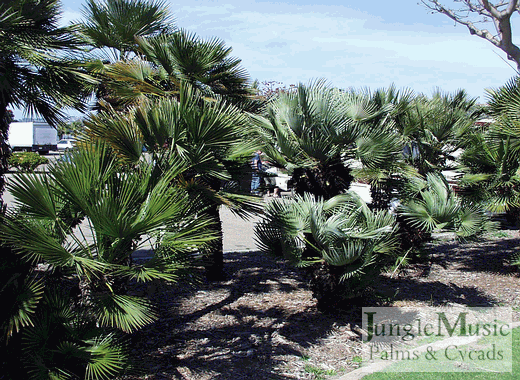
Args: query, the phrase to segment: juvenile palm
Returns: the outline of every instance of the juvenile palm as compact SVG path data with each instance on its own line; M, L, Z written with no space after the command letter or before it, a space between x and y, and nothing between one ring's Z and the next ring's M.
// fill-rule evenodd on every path
M394 217L386 211L372 212L364 202L354 193L348 193L336 196L326 200L306 194L302 197L297 195L293 201L274 201L265 205L264 218L255 228L256 237L262 252L284 258L296 266L307 268L310 276L311 289L320 309L330 309L345 308L356 297L364 292L393 253L396 247L396 226Z
M188 257L213 238L206 228L209 222L195 215L201 209L193 199L188 200L185 189L175 185L175 178L185 169L182 163L171 161L169 170L159 178L153 176L154 165L142 162L125 172L110 150L100 145L90 145L70 155L70 162L61 162L50 168L48 175L28 174L17 176L9 188L15 199L16 207L7 213L0 228L0 237L10 244L24 261L32 265L32 269L23 280L23 285L16 294L16 302L4 310L6 314L2 324L2 341L10 337L16 341L21 336L24 342L19 353L9 342L10 354L20 354L21 365L14 361L7 367L19 372L23 368L26 378L38 379L50 376L93 379L112 378L125 367L123 336L155 321L156 313L148 300L127 294L125 285L129 282L145 283L156 280L174 282L190 262ZM137 263L132 260L132 254L147 242L152 247L150 259Z
M488 91L489 100L485 112L493 118L493 122L483 127L478 126L472 129L466 140L466 149L460 158L461 170L464 174L460 182L465 198L472 202L478 202L482 204L489 210L495 212L505 212L512 222L516 222L520 208L520 87L518 79L514 79L497 90Z
M407 182L401 193L401 204L397 209L398 218L406 223L400 223L401 233L401 249L403 253L409 249L416 250L420 248L422 243L429 238L431 233L442 231L454 231L457 237L464 240L475 237L492 230L496 227L486 214L484 209L477 204L465 204L460 197L455 194L441 174L430 173L425 178L417 177Z
M419 174L424 175L428 173L453 169L455 160L453 154L464 145L464 137L480 115L480 110L475 106L476 99L470 99L465 91L461 90L453 94L449 94L436 91L430 99L425 96L417 96L398 125L401 134L405 141L406 161L418 170Z
M362 159L363 166L353 169L353 174L357 179L370 184L371 198L371 208L380 210L388 208L390 203L408 179L416 174L416 170L404 160L403 148L406 144L406 140L401 132L406 119L406 115L414 99L414 93L408 89L398 90L393 85L387 88L378 89L373 94L367 91L366 96L379 109L385 110L378 119L373 121L367 126L374 133L357 142L359 152L358 156ZM379 150L380 159L374 163L366 159L365 149Z
M467 147L459 159L460 169L463 175L458 183L467 202L478 202L491 212L505 212L513 216L520 205L520 164L518 155L513 150L511 139L505 138L499 138L490 136L495 132L489 131L473 135L471 139L471 145ZM500 123L504 126L504 122Z

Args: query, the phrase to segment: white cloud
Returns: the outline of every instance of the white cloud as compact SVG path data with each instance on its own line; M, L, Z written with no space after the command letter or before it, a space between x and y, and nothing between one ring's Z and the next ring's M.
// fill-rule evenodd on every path
M391 2L383 0L376 0L338 5L331 0L323 0L317 5L305 5L299 0L284 2L253 0L171 0L170 7L179 27L195 32L202 37L210 38L216 36L225 40L227 45L233 47L233 55L240 58L253 79L282 81L287 84L307 81L312 78L325 77L337 86L374 87L386 86L393 82L399 87L407 86L422 92L428 92L437 86L449 91L464 87L474 96L482 95L485 87L498 87L515 74L501 58L505 55L499 51L496 55L491 44L469 34L463 27L453 27L453 23L443 16L430 14L414 2ZM76 20L80 18L79 8L81 0L64 0L67 13L63 19Z
M67 9L62 12L61 20L60 18L60 23L62 26L66 26L73 22L76 22L82 19L82 15L79 11L69 10L71 9Z

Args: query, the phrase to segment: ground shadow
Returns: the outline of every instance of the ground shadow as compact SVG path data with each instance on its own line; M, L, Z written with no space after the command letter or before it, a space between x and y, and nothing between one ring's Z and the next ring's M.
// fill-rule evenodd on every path
M439 242L426 248L430 251L428 262L411 265L411 270L397 277L380 276L374 285L374 296L365 299L363 304L352 304L344 313L326 314L318 312L307 288L303 272L255 252L226 253L225 262L228 280L216 283L203 282L193 288L184 284L159 289L150 297L159 307L162 316L158 322L138 332L132 337L133 355L141 374L152 380L173 379L216 379L220 380L263 379L287 380L297 378L313 378L309 373L284 373L285 363L303 361L315 344L331 336L331 332L340 331L345 340L337 343L338 349L344 349L345 364L355 356L351 348L360 346L357 326L361 325L362 306L389 306L397 302L441 306L452 304L471 306L491 306L499 304L500 300L484 292L482 286L462 285L439 277L445 271L457 271L477 276L479 271L517 276L517 269L508 263L520 240L508 238L464 246L454 241Z
M225 257L225 267L230 279L216 283L204 282L195 288L183 284L158 290L152 297L154 302L162 308L160 321L134 334L132 341L136 362L147 379L246 379L294 379L294 374L285 374L281 368L286 360L295 360L306 357L307 349L328 335L334 329L348 328L355 320L360 322L361 310L325 315L317 311L306 285L306 281L301 272L283 263L254 252L227 253Z
M453 283L447 284L437 281L425 281L419 278L390 278L386 277L380 279L376 285L384 288L389 299L393 301L419 301L428 306L444 306L450 304L455 304L472 307L494 306L500 301L484 293L476 287L468 286L459 286Z
M518 256L520 245L520 238L516 237L505 237L505 238L493 240L483 240L477 243L469 242L467 244L454 242L448 242L436 245L431 247L430 256L433 263L437 263L444 267L451 266L461 271L499 273L506 275L518 275L518 267L511 264Z

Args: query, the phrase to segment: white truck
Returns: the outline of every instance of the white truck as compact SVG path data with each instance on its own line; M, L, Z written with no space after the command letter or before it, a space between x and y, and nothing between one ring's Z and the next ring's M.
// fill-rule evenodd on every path
M31 151L38 152L41 154L46 154L51 150L57 150L58 133L57 130L45 122L14 122L10 124L9 130L8 143L13 151Z

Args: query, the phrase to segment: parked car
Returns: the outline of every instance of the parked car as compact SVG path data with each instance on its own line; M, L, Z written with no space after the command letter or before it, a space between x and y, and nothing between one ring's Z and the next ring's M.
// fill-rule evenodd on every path
M63 139L57 142L57 149L60 150L65 150L73 148L75 144L75 140L71 139Z

